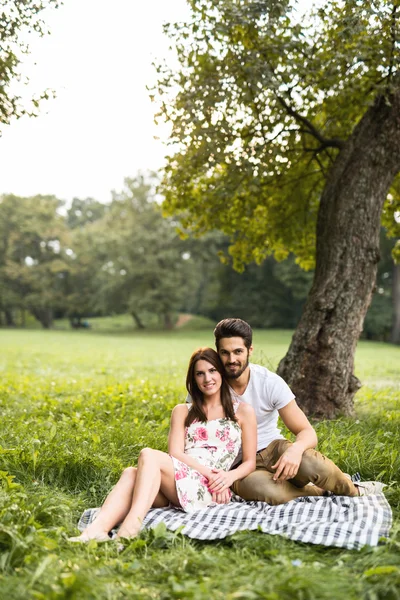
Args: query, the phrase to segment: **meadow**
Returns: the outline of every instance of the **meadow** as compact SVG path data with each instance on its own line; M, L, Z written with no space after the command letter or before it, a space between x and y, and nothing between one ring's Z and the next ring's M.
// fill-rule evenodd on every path
M87 331L0 331L0 394L1 416L0 439L0 597L6 599L145 599L312 600L337 599L400 600L400 348L380 343L360 342L356 357L356 372L364 384L356 397L356 417L315 423L319 439L319 448L350 474L359 471L363 479L379 479L388 484L386 495L393 509L394 523L390 538L376 547L353 551L302 544L257 532L241 533L219 542L197 542L161 527L143 533L119 553L115 544L70 545L66 537L76 534L76 523L83 509L99 505L125 466L134 464L143 445L165 450L171 408L185 397L184 381L188 357L199 345L213 345L212 329L183 330L170 332L111 332L95 328ZM290 331L256 331L254 360L274 370L290 343Z

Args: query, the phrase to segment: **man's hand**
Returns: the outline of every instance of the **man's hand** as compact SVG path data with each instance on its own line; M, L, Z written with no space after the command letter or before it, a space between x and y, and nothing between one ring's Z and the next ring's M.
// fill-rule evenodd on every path
M234 480L233 475L231 471L227 472L223 470L216 469L212 469L212 476L208 478L209 480L208 484L208 488L211 493L216 493L220 494L225 491L229 489L232 484Z
M302 449L297 448L295 444L293 444L286 450L275 464L270 468L277 469L273 477L273 481L283 481L291 479L295 477L297 473L302 459L303 453Z

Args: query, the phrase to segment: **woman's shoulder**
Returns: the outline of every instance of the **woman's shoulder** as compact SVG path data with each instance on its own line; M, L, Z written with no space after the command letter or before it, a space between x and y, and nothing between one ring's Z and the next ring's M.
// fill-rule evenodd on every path
M176 404L172 411L172 414L177 415L182 415L186 416L191 405L187 403L183 403L183 404Z

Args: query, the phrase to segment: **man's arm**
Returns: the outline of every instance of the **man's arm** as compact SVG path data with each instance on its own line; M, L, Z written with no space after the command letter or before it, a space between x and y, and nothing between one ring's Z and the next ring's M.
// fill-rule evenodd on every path
M296 435L296 440L284 453L272 468L276 469L273 479L279 481L287 480L293 478L297 474L302 458L304 451L317 445L317 435L304 413L298 406L294 399L290 403L278 411L285 425L292 433Z

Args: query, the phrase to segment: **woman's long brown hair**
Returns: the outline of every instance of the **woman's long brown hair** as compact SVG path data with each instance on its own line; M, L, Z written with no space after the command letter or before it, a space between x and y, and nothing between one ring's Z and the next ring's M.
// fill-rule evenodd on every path
M196 363L200 360L205 360L214 366L222 377L222 383L220 392L221 396L221 402L224 412L226 418L237 421L233 406L230 390L225 375L223 365L219 356L216 351L207 347L196 350L192 355L190 359L186 380L186 388L192 399L192 405L185 420L185 426L189 426L193 422L197 420L204 423L208 420L204 410L204 398L203 394L199 389L197 385L195 376L196 368Z

